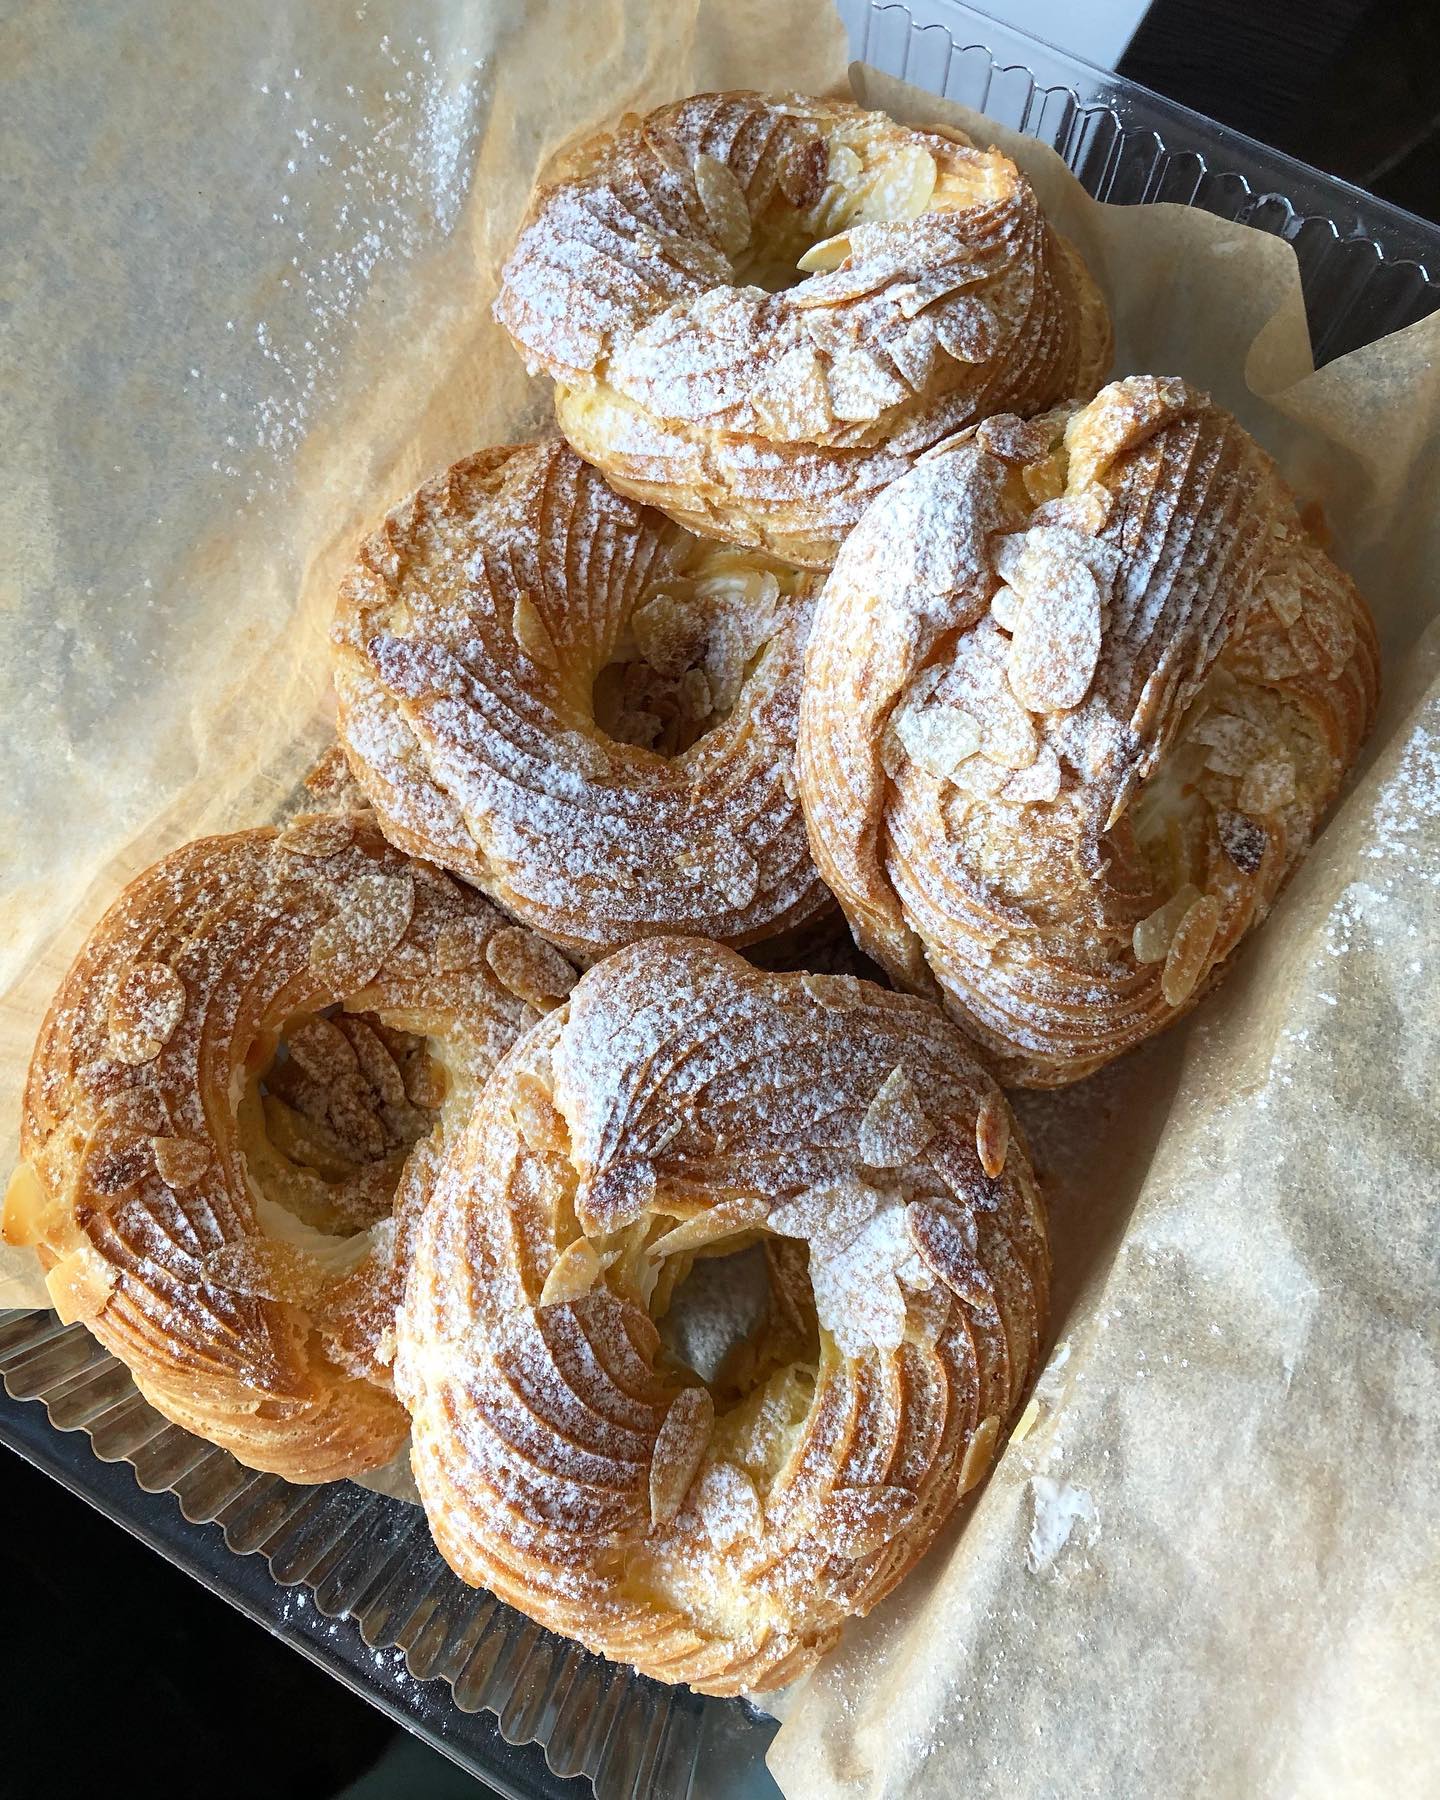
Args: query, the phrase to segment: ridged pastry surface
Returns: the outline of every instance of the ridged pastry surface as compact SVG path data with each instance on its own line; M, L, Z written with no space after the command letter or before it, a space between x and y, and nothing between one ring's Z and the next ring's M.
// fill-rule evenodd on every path
M851 1614L866 1612L914 1563L964 1492L983 1475L1033 1368L1045 1312L1048 1264L1044 1218L1029 1163L1002 1095L937 1008L847 976L763 973L712 942L666 938L632 946L593 968L565 1003L518 1042L489 1082L466 1135L444 1162L419 1234L397 1338L396 1387L414 1416L413 1468L437 1543L454 1570L550 1627L654 1676L717 1693L773 1688L811 1668ZM664 1348L657 1327L697 1259L760 1242L770 1275L766 1314L708 1383Z
M6 1199L5 1237L36 1247L60 1316L80 1320L131 1369L145 1397L168 1417L249 1463L299 1482L333 1480L386 1463L404 1443L408 1420L392 1392L389 1366L411 1235L442 1145L466 1118L480 1082L520 1032L565 993L573 974L551 946L502 919L484 899L389 847L368 815L325 814L189 844L134 881L92 933L53 1002L36 1045L23 1106L22 1164Z
M615 492L563 442L482 451L420 490L367 544L341 592L333 630L340 735L355 773L393 841L478 883L507 909L583 960L656 932L695 932L742 946L798 930L831 904L810 857L793 768L803 650L815 582L761 554L721 549Z
M933 996L991 1055L1006 1081L1049 1086L1078 1078L1177 1018L1206 990L1301 859L1371 724L1378 695L1378 647L1365 603L1308 531L1274 465L1232 417L1176 378L1136 377L1108 385L1092 402L1031 421L989 419L890 488L851 535L823 591L809 645L800 744L801 788L816 858L863 946L902 985Z
M1007 158L946 131L913 129L841 101L739 92L692 96L587 141L541 184L504 272L494 312L531 366L555 378L557 417L570 442L617 486L699 532L768 549L806 567L825 567L866 503L934 443L992 412L1030 413L1093 392L1109 368L1109 313L1078 255L1049 229L1027 181Z

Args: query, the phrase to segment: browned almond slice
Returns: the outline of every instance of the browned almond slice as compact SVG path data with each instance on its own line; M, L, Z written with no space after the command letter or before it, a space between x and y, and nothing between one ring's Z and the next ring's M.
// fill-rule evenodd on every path
M212 1146L201 1141L176 1137L157 1137L150 1139L156 1167L162 1181L171 1189L182 1190L196 1185L212 1161Z
M273 842L272 850L303 858L324 860L335 855L352 845L354 835L352 821L343 814L303 815L291 821Z
M757 1489L745 1470L730 1462L716 1462L706 1468L696 1487L696 1502L707 1533L716 1550L727 1550L743 1539L757 1537L763 1525L763 1509Z
M978 1483L989 1469L999 1431L999 1420L994 1416L987 1416L978 1425L967 1446L960 1468L958 1485L960 1494L966 1493Z
M1010 1130L1008 1109L998 1092L986 1093L977 1113L976 1126L976 1148L982 1168L987 1177L993 1179L1002 1174L1009 1146Z
M567 1303L581 1298L592 1290L604 1269L615 1260L617 1252L598 1253L590 1242L583 1237L575 1240L562 1251L547 1273L538 1304L545 1307Z
M504 927L493 935L486 948L485 957L498 980L515 996L542 1010L548 1010L567 995L577 979L576 972L559 951L537 934L520 927Z
M57 1315L65 1323L94 1320L103 1311L117 1283L119 1272L88 1243L84 1243L56 1263L46 1276L46 1287Z
M168 965L154 961L142 961L131 966L120 978L111 997L107 1021L111 1051L120 1062L136 1067L154 1059L171 1038L184 1012L186 993L180 978Z
M1218 928L1220 916L1219 902L1213 896L1205 895L1195 900L1176 929L1162 975L1161 986L1166 1002L1172 1006L1181 1005L1192 993L1205 970Z
M1200 897L1198 889L1192 884L1187 884L1174 895L1135 926L1132 936L1132 947L1137 961L1141 963L1159 962L1167 959L1176 930L1194 902Z
M411 875L374 872L358 876L341 891L335 916L316 931L311 943L310 960L311 969L337 992L362 986L373 979L407 931L414 911L415 889Z
M551 672L558 668L558 657L550 632L537 609L527 596L521 595L515 602L512 617L513 632L516 640L531 662Z
M906 1223L910 1238L926 1267L959 1299L977 1307L987 1308L993 1303L990 1284L976 1257L973 1223L929 1202L917 1201L907 1207Z
M650 1471L650 1501L652 1525L657 1528L669 1522L679 1511L699 1469L712 1435L715 1409L709 1392L701 1386L683 1389L671 1405L655 1442Z
M870 1168L897 1168L905 1166L915 1158L932 1136L932 1129L924 1114L919 1098L903 1066L895 1065L872 1100L860 1125L859 1146L862 1159Z

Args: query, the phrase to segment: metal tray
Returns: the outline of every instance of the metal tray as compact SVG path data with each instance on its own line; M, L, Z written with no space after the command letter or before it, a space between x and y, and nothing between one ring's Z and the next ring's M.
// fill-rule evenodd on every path
M65 1327L45 1311L0 1320L0 1439L489 1785L517 1800L632 1800L777 1800L763 1757L776 1726L741 1703L706 1700L635 1676L545 1632L449 1574L415 1508L344 1483L306 1489L254 1472L160 1418L137 1393L127 1372L79 1326ZM837 0L857 60L974 107L1055 147L1091 193L1110 202L1180 201L1281 235L1293 243L1300 261L1317 363L1368 342L1440 308L1440 229L951 0Z

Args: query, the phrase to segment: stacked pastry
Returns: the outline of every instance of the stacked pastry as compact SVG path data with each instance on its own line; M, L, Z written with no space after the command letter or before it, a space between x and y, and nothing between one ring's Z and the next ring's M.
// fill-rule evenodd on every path
M1068 1083L1172 1022L1213 985L1298 863L1356 754L1377 701L1375 637L1364 604L1308 531L1275 467L1230 416L1173 376L1111 381L1109 319L1092 279L1003 155L835 102L735 94L693 97L583 145L540 186L503 275L496 313L531 366L553 378L560 439L479 451L424 487L362 546L334 617L339 736L354 784L287 824L185 846L138 880L98 925L59 993L37 1043L4 1233L36 1247L61 1316L86 1321L161 1411L257 1466L314 1482L377 1467L412 1435L412 1463L436 1541L453 1568L545 1624L655 1675L722 1694L791 1680L899 1580L996 1457L1044 1337L1049 1251L1035 1176L1000 1084ZM723 1287L742 1258L761 1273L760 1306L703 1370L670 1330L698 1263Z

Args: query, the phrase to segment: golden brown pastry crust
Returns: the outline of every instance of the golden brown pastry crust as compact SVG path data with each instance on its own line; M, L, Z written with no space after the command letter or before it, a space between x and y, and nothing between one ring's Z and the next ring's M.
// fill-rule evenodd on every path
M367 816L327 814L189 844L135 880L93 931L52 1004L34 1051L24 1104L21 1165L6 1201L5 1237L36 1246L60 1316L80 1320L130 1368L141 1391L166 1416L256 1466L304 1483L352 1475L387 1462L405 1442L407 1419L391 1390L388 1364L412 1230L445 1136L465 1118L479 1082L538 1010L568 985L557 951L499 917L483 899L388 846Z
M642 936L679 929L744 946L797 930L831 904L811 860L792 770L801 673L813 580L752 554L721 551L612 490L562 442L485 450L423 487L366 545L342 589L333 631L341 742L390 839L480 885L517 916L585 961ZM622 738L668 732L673 755ZM597 703L609 704L616 736L597 725Z
M639 943L594 967L562 1007L524 1036L489 1081L468 1132L441 1170L420 1231L398 1332L396 1385L414 1417L413 1465L435 1539L453 1569L550 1627L654 1676L716 1693L771 1689L804 1672L914 1564L963 1493L984 1474L1033 1368L1048 1296L1046 1228L1030 1165L1002 1095L936 1008L850 977L761 973L729 951L696 939ZM709 1386L663 1351L655 1326L698 1253L728 1253L759 1238L770 1260L769 1316Z
M882 497L848 540L823 593L809 644L800 741L801 782L815 855L865 950L904 986L933 996L991 1054L1006 1081L1043 1087L1076 1079L1166 1025L1196 1002L1244 933L1262 918L1334 799L1374 716L1379 674L1374 628L1360 596L1307 532L1274 465L1231 416L1175 378L1136 377L1107 386L1092 402L1028 424L996 418L940 450Z
M992 412L1030 413L1094 391L1110 365L1109 313L1078 255L1048 228L1029 185L1010 160L947 131L911 129L842 101L743 93L697 95L585 141L539 188L503 275L494 311L530 365L553 376L561 430L615 485L701 533L768 549L802 566L825 567L866 503L934 443Z

